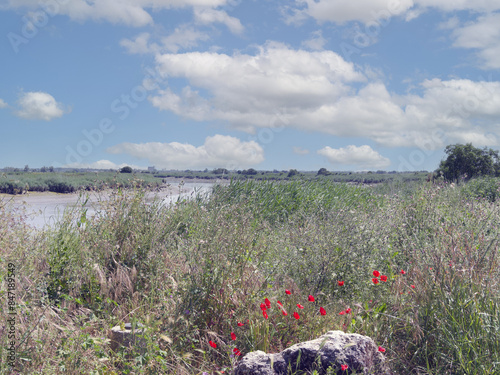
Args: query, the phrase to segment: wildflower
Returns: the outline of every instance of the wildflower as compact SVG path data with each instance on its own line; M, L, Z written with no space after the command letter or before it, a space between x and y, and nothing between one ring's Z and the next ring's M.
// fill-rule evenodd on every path
M388 277L385 275L381 275L380 277L381 281L386 282L387 282Z
M344 281L337 281L338 285L339 286L343 286L344 285Z
M405 275L406 273L403 269L402 271L401 269L400 274Z
M320 314L324 316L325 314L326 316L326 310L322 307L320 307Z
M375 284L378 284L379 282L380 281L376 278L372 278L372 282Z
M260 305L260 309L263 311L264 311L268 308L267 307L265 303L261 303Z
M297 319L297 321L300 317L298 313L297 312L293 312L295 313L293 314L295 319Z
M235 348L234 347L233 352L235 356L239 356L241 355L241 351L237 348Z
M352 311L351 308L347 308L345 311L346 314L352 313L350 312Z
M373 276L378 277L380 276L380 272L376 270L373 271Z
M236 340L236 336L234 332L231 332L231 336L232 340Z
M387 350L386 349L380 346L378 347L378 351L383 353Z
M338 314L341 315L345 315L345 311L342 311Z
M245 324L241 322L237 322L237 325L240 327L244 325Z
M277 304L281 307L283 307L283 305L278 299Z
M263 312L263 317L266 319L268 319L268 315L265 309L264 311L263 309L262 314Z
M311 295L308 296L308 301L313 302L315 301L315 298Z
M214 348L218 347L217 346L217 344L210 340L209 341L209 345Z
M341 370L344 371L348 369L350 367L348 365L344 364L342 365L341 366Z
M291 295L291 291L289 290L285 290L285 292L287 295Z
M299 309L303 309L305 307L303 305L299 304L297 304L297 306Z
M287 316L289 314L284 310L282 310L282 314L283 316Z
M415 285L411 285L411 288L415 289Z
M265 298L265 304L267 308L270 308L271 307L271 303L269 299L267 298Z

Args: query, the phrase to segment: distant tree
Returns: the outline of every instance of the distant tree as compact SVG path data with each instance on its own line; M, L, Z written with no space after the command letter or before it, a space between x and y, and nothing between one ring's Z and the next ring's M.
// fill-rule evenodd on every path
M329 173L326 168L320 168L317 173L317 175L325 175L325 176L329 174Z
M482 149L472 146L472 142L464 145L461 144L449 145L444 149L447 156L446 160L441 161L440 165L436 172L438 175L442 175L445 179L450 181L457 180L462 177L468 179L479 176L493 175L500 176L500 167L498 151L485 148Z
M217 168L212 171L213 174L227 174L229 173L227 169L223 168Z
M24 170L24 172L29 172L30 168L29 169L29 165L25 165Z
M132 173L133 171L131 167L129 166L125 166L120 169L120 173Z
M294 176L298 174L298 171L295 169L290 169L288 173L287 177L289 177L289 178Z
M52 166L49 167L49 172L54 172L54 167Z
M255 169L251 168L247 170L243 170L242 173L242 174L247 175L256 175L258 173Z

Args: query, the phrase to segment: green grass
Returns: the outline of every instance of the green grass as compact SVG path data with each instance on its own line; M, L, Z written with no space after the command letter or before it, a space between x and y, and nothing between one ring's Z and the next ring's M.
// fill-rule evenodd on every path
M159 200L146 202L143 190L117 190L92 219L85 216L85 195L57 227L40 232L26 226L21 213L7 212L0 202L0 262L2 321L7 319L6 275L8 262L16 266L17 370L27 374L79 373L100 374L192 374L229 372L237 360L231 353L236 346L243 354L259 349L275 353L297 342L316 338L327 331L336 329L368 335L385 348L390 367L399 374L500 374L500 286L498 235L500 208L471 183L459 186L418 182L395 182L372 187L319 180L296 179L286 182L233 181L227 186L216 186L212 195L164 207ZM138 322L148 327L146 351L111 350L106 339L107 329L125 322ZM1 372L9 373L6 362L7 335L0 335ZM265 320L259 306L266 297L273 303ZM387 282L372 283L374 269L387 276ZM289 315L283 316L276 303L280 300ZM319 315L320 306L326 310L326 316ZM315 296L315 302L308 301L308 294ZM217 348L210 347L209 340L217 344ZM296 310L301 319L292 317Z

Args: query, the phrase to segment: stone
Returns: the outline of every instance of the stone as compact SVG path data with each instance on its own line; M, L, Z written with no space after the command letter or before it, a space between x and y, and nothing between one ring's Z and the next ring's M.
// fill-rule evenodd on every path
M357 334L347 334L341 331L330 331L316 339L296 344L276 354L269 354L259 351L249 353L242 358L235 368L233 375L276 375L301 374L312 373L315 369L319 375L327 374L329 367L332 374L346 374L341 369L341 365L349 365L349 372L354 371L359 374L374 375L392 375L385 361L385 356L378 351L378 347L371 338Z
M134 350L140 353L144 353L146 348L146 341L144 337L144 326L138 322L137 326L134 330L131 323L124 324L124 329L119 325L112 328L109 333L108 337L110 340L110 347L115 351L121 346L123 346Z

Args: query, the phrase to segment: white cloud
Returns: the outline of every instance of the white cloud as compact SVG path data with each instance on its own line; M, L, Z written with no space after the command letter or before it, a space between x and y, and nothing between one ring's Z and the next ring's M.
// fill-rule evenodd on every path
M303 42L302 41L302 46L312 50L322 50L327 41L322 35L322 31L320 30L316 30L318 31L313 32L311 38Z
M214 23L221 23L227 26L230 31L235 34L239 34L243 32L244 28L239 19L229 16L225 11L212 9L208 8L195 8L194 13L196 22L204 25Z
M92 20L123 24L135 27L141 27L153 23L153 19L148 10L153 10L190 7L218 7L226 4L228 0L133 0L96 0L92 1L84 0L72 0L70 1L62 1L46 2L51 5L46 8L48 13L52 16L56 14L69 16L72 20L81 21ZM13 9L24 8L34 10L40 10L41 1L37 0L6 0L6 4L0 5L0 9Z
M453 34L455 39L454 46L457 47L472 49L477 49L479 58L481 59L482 67L488 69L500 69L500 13L494 13L480 17L473 23L455 30Z
M134 40L132 40L125 38L120 41L120 45L127 49L128 53L135 54L144 54L154 52L154 48L149 45L150 33L145 32L136 36Z
M296 146L297 147L293 147L293 153L294 153L298 155L305 155L309 154L310 151L306 149L304 149L300 147Z
M174 169L183 169L221 167L231 169L236 169L254 166L264 161L264 152L261 146L254 141L244 142L235 137L219 135L207 137L203 145L197 147L190 144L183 144L176 142L166 143L154 142L138 144L130 143L124 143L108 148L108 152L113 154L124 153L140 159L147 159L150 165L154 165L159 168Z
M64 106L56 101L54 97L47 93L41 92L28 92L23 94L18 101L19 110L14 113L19 117L32 120L42 120L49 121L61 117L65 112L69 112L69 110L65 110Z
M0 109L3 108L9 107L8 106L8 105L4 100L0 98Z
M317 153L325 157L332 165L341 167L352 166L356 167L359 169L379 169L388 167L391 163L389 159L384 157L367 145L365 145L358 147L353 145L349 145L344 148L336 149L327 146L317 151Z
M135 170L145 170L146 168L124 163L120 164L117 164L108 160L101 160L91 163L73 163L64 165L63 167L66 168L99 169L108 169L117 170L122 168L126 166L129 166Z
M205 41L209 39L209 35L193 28L187 25L181 25L175 29L173 33L161 39L165 51L177 53L181 49L186 49L195 47L198 45L198 41Z

